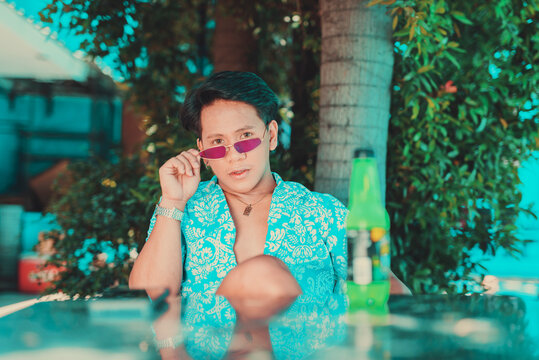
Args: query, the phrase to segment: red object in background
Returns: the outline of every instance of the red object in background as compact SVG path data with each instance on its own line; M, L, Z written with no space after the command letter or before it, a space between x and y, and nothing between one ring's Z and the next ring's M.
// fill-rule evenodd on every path
M63 269L56 266L50 265L43 267L47 259L43 257L35 256L25 256L19 260L18 267L18 287L20 292L36 294L41 292L51 286L51 281L54 280Z
M454 84L452 80L448 80L444 85L440 86L441 93L455 93L459 90L458 89Z

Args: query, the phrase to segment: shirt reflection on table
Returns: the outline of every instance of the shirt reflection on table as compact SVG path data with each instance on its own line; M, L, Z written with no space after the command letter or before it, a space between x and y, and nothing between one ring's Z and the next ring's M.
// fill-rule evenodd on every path
M157 344L163 345L160 354L163 359L241 359L255 355L259 358L301 359L319 349L345 339L345 328L339 317L344 316L347 306L347 299L344 295L344 281L336 277L333 284L333 292L319 293L303 293L302 289L284 262L272 256L260 255L247 260L232 269L221 283L215 295L210 291L202 293L194 292L182 296L180 306L180 298L167 297L168 311L154 322Z
M158 340L181 334L176 348L161 349L162 359L246 359L256 355L256 359L303 359L316 351L344 342L346 338L346 326L342 318L347 310L346 296L341 294L333 294L323 298L306 295L300 295L283 311L268 318L246 319L241 316L242 309L234 309L226 297L209 294L194 294L181 300L174 298L167 300L169 307L165 314L154 322L154 330Z

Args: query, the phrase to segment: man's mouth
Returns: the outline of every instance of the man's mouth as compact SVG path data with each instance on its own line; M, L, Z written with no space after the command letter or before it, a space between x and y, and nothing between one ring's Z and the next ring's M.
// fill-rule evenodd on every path
M239 176L245 175L248 171L248 169L239 169L241 170L236 170L229 173L229 175L238 177Z

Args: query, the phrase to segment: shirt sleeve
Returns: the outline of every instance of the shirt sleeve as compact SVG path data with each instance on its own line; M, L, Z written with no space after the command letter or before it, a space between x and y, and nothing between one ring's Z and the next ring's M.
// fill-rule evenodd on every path
M150 222L149 227L147 232L147 236L145 240L145 242L147 242L155 225L156 219L156 215L155 208L153 212L153 213L150 219Z

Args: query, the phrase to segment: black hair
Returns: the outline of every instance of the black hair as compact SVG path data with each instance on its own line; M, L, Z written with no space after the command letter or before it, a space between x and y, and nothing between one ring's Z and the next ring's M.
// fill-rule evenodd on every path
M230 71L223 71L212 75L198 86L193 88L186 96L180 115L183 127L189 131L193 131L199 138L201 135L201 121L200 117L203 106L211 105L216 100L226 100L242 102L253 106L266 126L272 120L280 121L279 109L279 101L277 96L261 78L255 74L250 72Z

